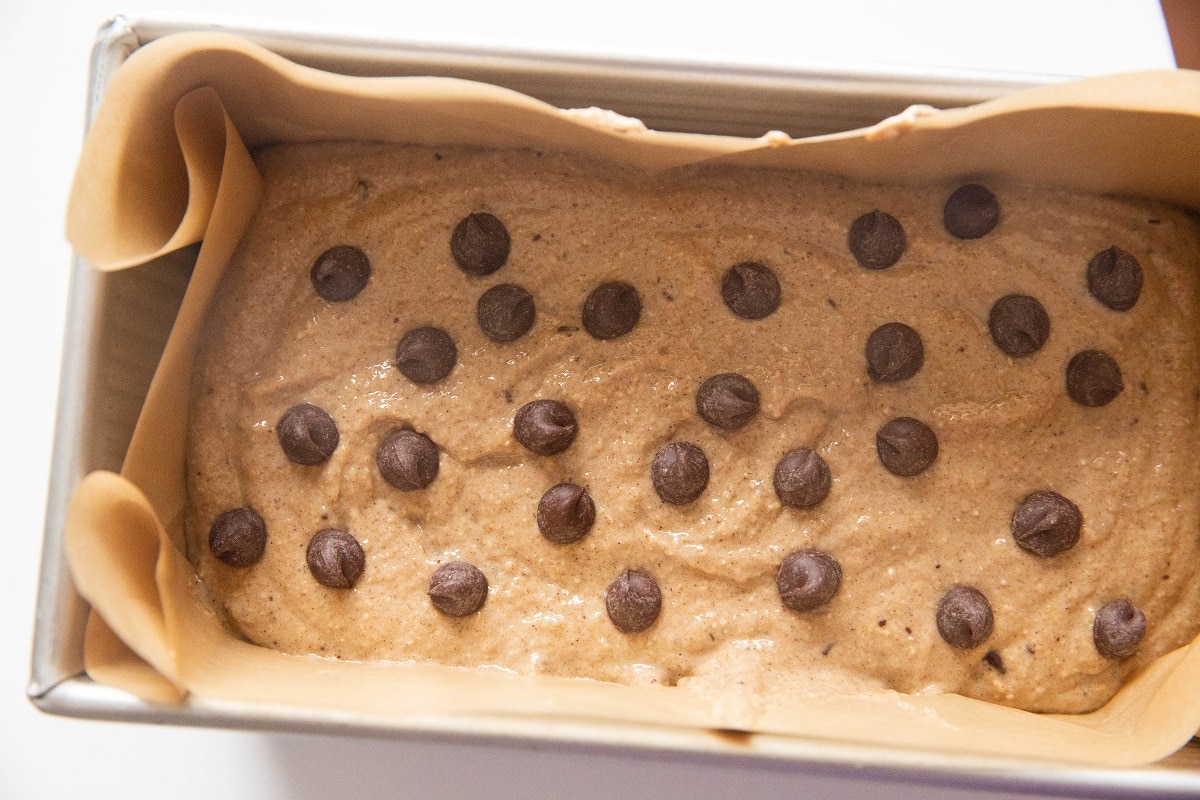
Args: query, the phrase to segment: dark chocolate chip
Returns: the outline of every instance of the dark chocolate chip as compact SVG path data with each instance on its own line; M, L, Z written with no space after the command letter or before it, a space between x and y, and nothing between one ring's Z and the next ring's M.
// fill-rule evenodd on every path
M363 251L357 247L348 245L338 245L327 250L316 259L310 273L310 277L317 294L325 300L333 302L344 302L353 299L365 288L371 273L369 260Z
M993 628L993 612L989 602L983 593L973 587L960 585L952 588L942 597L938 604L936 614L936 622L939 633L946 642L956 648L966 650L979 646L991 635Z
M706 487L709 479L709 464L703 450L691 442L676 441L662 446L654 456L651 467L651 477L655 490L664 502L679 505L687 504L699 497Z
M485 574L475 566L466 562L451 562L441 566L434 572L429 581L428 594L434 607L443 614L453 617L464 617L476 612L483 606L488 594L488 583Z
M782 562L777 572L776 583L782 602L789 608L799 613L814 610L829 602L839 589L842 576L840 564L831 555L815 549L802 549L789 554Z
M773 482L776 493L783 504L797 508L806 509L816 506L824 500L830 491L831 483L831 475L829 465L818 453L806 448L798 448L788 452L779 460L774 471Z
M518 442L534 453L547 456L554 455L567 449L576 437L577 431L577 423L574 414L567 405L559 401L547 399L541 399L523 405L516 413L513 424L514 435Z
M943 215L944 228L952 235L961 239L977 239L992 231L999 221L1000 211L998 202L994 194L983 186L976 184L967 184L954 191L945 204Z
M589 294L584 303L582 314L582 323L585 330L595 338L603 340L616 339L630 332L637 324L640 319L642 304L639 292L630 284L618 281L612 281L601 284Z
M918 420L908 417L900 417L891 420L878 430L876 440L878 457L885 468L894 474L904 477L914 476L922 472L934 463L938 453L938 442L935 434L928 426Z
M724 373L709 378L702 383L696 395L696 408L701 417L710 424L728 430L738 429L748 424L760 409L760 396L753 383L743 376L732 373Z
M1118 396L1124 388L1121 370L1114 359L1106 353L1096 350L1085 350L1075 355L1070 361L1066 370L1066 389L1069 396L1076 402L1087 407L1098 407L1106 405Z
M361 576L365 566L365 555L359 542L347 532L331 528L319 531L312 537L307 548L306 559L310 571L315 579L322 584L331 588L346 589L352 588Z
M305 403L293 406L286 411L277 424L277 434L282 450L291 461L303 465L315 465L326 461L336 449L340 439L337 427L333 419L326 411L312 404Z
M217 516L210 529L209 540L209 547L214 556L225 564L236 567L247 567L257 563L263 556L267 540L267 530L264 522L258 513L247 506L226 511Z
M781 288L777 277L773 270L760 262L746 261L730 267L723 276L721 288L722 298L729 309L738 316L745 319L754 320L765 318L777 309L781 301Z
M401 429L392 432L381 442L377 450L376 462L382 476L387 483L400 490L411 491L426 489L437 476L439 471L439 453L437 447L427 436L409 429Z
M1146 630L1146 619L1144 613L1137 608L1126 598L1108 602L1097 611L1093 626L1093 638L1096 649L1103 657L1114 660L1121 660L1134 654L1143 640Z
M453 369L457 361L457 349L453 340L447 332L439 328L427 326L410 330L401 339L396 350L396 367L411 381L418 384L428 384L435 383L445 378Z
M569 544L582 539L590 530L595 522L596 512L594 502L585 488L572 483L561 483L546 491L540 501L536 513L536 521L541 534L548 540L557 544Z
M522 287L512 284L502 284L493 287L482 295L477 304L477 323L488 338L497 342L511 342L526 334L532 327L537 313L532 295Z
M1040 302L1033 297L1013 294L1001 298L995 303L990 311L988 325L991 336L998 347L1009 356L1018 357L1026 356L1036 352L1043 346L1049 336L1050 328L1049 316Z
M910 326L897 322L891 322L880 326L871 333L866 343L865 351L868 375L875 381L884 382L898 382L910 378L920 370L924 360L923 342L919 334Z
M1075 504L1059 493L1051 491L1040 491L1032 494L1023 499L1012 514L1011 527L1016 543L1025 550L1042 557L1050 557L1069 550L1078 542L1082 523L1081 512Z
M633 570L627 570L608 586L606 594L606 607L608 615L614 626L624 633L636 633L647 629L655 622L661 610L662 596L658 585L654 578L645 572Z
M510 252L510 238L506 227L500 219L487 212L470 213L459 222L452 233L450 246L453 258L462 270L473 276L485 276L493 273L505 265Z
M852 224L848 233L848 246L858 263L865 268L875 270L886 269L897 262L906 248L906 236L903 227L896 218L885 212L877 210L859 216Z
M1099 302L1111 309L1118 311L1126 311L1132 308L1138 301L1143 284L1143 274L1139 262L1135 257L1119 248L1113 246L1096 254L1089 263L1086 275L1089 291Z
M987 665L1001 675L1006 674L1007 670L1000 652L994 649L985 652L983 660Z

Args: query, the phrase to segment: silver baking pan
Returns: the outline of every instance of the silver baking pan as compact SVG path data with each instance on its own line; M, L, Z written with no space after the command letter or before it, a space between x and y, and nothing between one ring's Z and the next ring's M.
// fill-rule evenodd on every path
M1200 796L1200 745L1196 741L1160 763L1139 769L1095 769L784 738L647 728L565 722L434 717L387 727L349 723L332 713L208 702L160 706L92 682L83 672L83 633L88 608L72 586L62 547L64 515L71 492L85 473L98 469L119 469L149 383L184 291L197 250L189 248L142 267L99 274L77 257L73 263L41 572L29 697L42 711L74 717L238 729L335 733L496 744L500 746L616 750L691 761L771 762L822 775L1093 797ZM506 86L564 108L599 106L638 118L655 129L756 136L777 129L798 137L866 127L919 102L943 108L975 103L1065 76L909 70L901 75L854 69L764 69L643 59L590 58L542 52L435 46L414 42L327 35L297 28L233 25L198 20L118 16L101 28L92 55L88 102L89 120L114 71L136 49L167 34L188 30L217 30L241 35L299 63L349 75L448 75Z

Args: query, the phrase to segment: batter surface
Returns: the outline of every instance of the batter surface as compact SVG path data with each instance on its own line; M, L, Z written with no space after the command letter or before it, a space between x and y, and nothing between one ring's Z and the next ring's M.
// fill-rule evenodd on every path
M909 187L858 185L827 176L698 168L651 176L557 154L326 144L271 148L258 154L266 195L213 306L195 371L189 445L189 556L231 625L249 640L281 651L360 660L413 660L715 690L738 681L770 697L810 691L951 692L1038 711L1085 711L1101 705L1130 673L1194 637L1200 627L1200 461L1198 450L1197 224L1185 212L1159 205L996 183L999 224L976 239L952 237L942 211L956 185ZM1038 556L1014 542L1013 512L1031 493L1056 491L1079 507L1078 543L1055 556ZM835 558L842 576L833 598L808 612L786 607L775 579L785 556L807 548ZM504 265L486 277L466 273L451 254L450 238L462 219L479 211L501 219L512 245ZM376 454L384 438L407 427L436 444L438 472L426 488L402 491L383 478ZM1032 355L1009 356L988 331L993 303L1012 294L1035 297L1049 317L1048 337ZM577 542L554 543L540 533L536 515L543 493L564 481L585 487L595 506L595 522ZM285 454L277 427L287 410L305 402L329 413L339 436L326 461L304 466ZM937 435L933 465L908 478L884 468L875 434L897 416L918 419ZM694 501L666 503L651 478L656 452L672 441L694 444L706 456L710 476ZM743 428L722 429L697 414L700 384L724 372L744 376L758 390L760 409ZM1130 310L1112 310L1089 292L1085 274L1094 255L1115 246L1140 262L1145 284ZM575 438L558 454L539 455L513 436L517 409L542 398L566 404L578 424ZM913 375L888 382L868 374L865 345L876 328L895 321L919 333L924 357ZM521 285L537 307L531 330L509 342L494 342L481 330L476 301L499 283ZM972 586L989 601L994 625L981 644L952 647L935 620L940 599L957 586ZM829 468L829 494L807 509L782 504L772 479L781 456L800 447L814 450ZM635 286L642 310L630 332L602 340L583 328L584 302L600 284L614 280ZM268 532L260 560L234 567L215 558L208 537L218 514L254 508ZM726 270L745 261L765 265L779 280L779 307L758 320L737 315L721 296ZM418 384L397 369L397 342L426 325L446 331L457 350L447 377ZM850 224L877 208L901 223L906 243L894 266L865 269L847 247ZM351 300L319 297L310 273L318 256L338 244L360 248L370 261L369 280ZM1085 406L1067 394L1065 369L1077 352L1103 350L1119 365L1122 390L1105 405ZM629 569L654 578L662 609L641 632L624 632L606 608L606 592ZM361 573L348 589L324 585L305 554L323 528L346 532L362 547ZM466 561L487 577L486 602L460 618L440 611L428 594L435 569ZM1146 635L1130 658L1101 656L1092 633L1098 609L1122 598L1146 615Z

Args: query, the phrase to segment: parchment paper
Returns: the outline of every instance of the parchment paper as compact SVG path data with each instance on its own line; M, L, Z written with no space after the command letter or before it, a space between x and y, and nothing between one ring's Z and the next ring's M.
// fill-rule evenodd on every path
M77 487L68 514L66 548L76 586L94 608L85 645L90 676L157 702L220 700L283 713L336 712L340 719L377 725L456 716L594 721L627 725L631 744L648 725L741 730L905 747L1113 766L1147 763L1172 753L1200 727L1200 639L1152 664L1099 711L1079 716L1037 715L955 696L812 695L792 706L767 708L733 686L715 697L673 687L642 687L411 664L362 664L284 655L237 640L227 633L206 603L182 551L185 428L190 367L197 331L209 298L258 201L261 182L246 148L272 142L361 139L430 144L558 149L593 154L652 170L714 158L727 163L834 171L851 177L893 181L1010 177L1092 191L1133 194L1200 207L1200 74L1181 71L1140 73L1036 89L968 109L914 111L861 131L796 141L777 134L754 140L648 131L606 123L606 115L563 112L511 90L443 78L350 78L299 67L245 41L219 34L178 34L141 48L122 66L108 89L82 153L69 205L68 236L78 252L99 270L121 269L202 240L198 262L120 475L95 472Z

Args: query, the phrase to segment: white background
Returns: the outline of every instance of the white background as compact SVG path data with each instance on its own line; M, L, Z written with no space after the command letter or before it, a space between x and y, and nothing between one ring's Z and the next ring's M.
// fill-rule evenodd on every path
M0 799L91 797L253 798L632 797L680 798L813 796L946 799L980 796L966 791L851 781L775 767L690 765L678 761L613 755L573 755L549 751L158 728L53 718L39 714L22 696L26 683L70 253L61 233L64 204L82 132L88 55L94 32L118 7L102 0L0 0L0 281L0 349L0 463L4 516L0 528ZM1012 0L1005 2L831 0L819 6L796 0L728 4L741 13L706 11L704 3L655 3L651 0L611 0L595 3L460 0L414 4L398 0L208 0L166 0L157 9L281 20L328 30L428 40L765 64L848 63L989 69L1064 75L1086 75L1174 65L1160 11L1154 0Z

